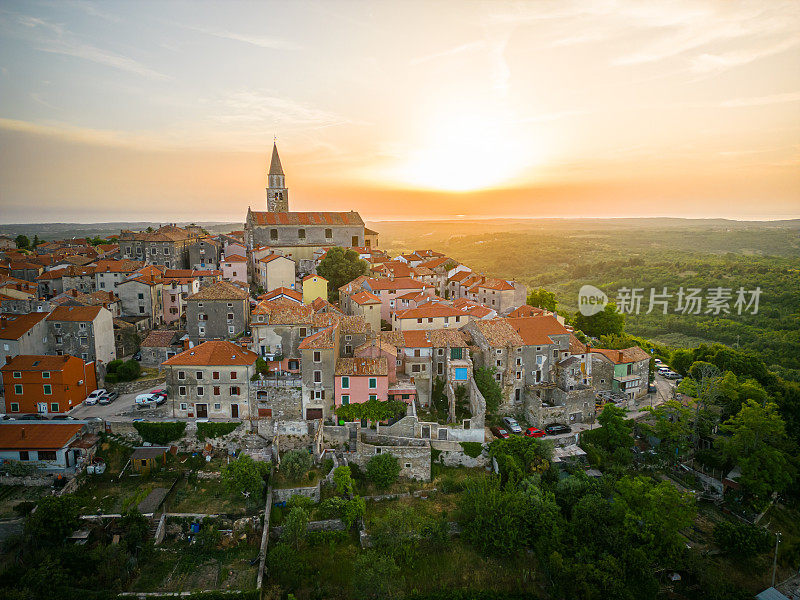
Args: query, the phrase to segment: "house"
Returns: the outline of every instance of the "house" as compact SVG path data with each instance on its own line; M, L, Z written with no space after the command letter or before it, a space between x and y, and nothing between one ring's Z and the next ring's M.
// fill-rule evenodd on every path
M192 343L196 344L206 340L215 339L230 339L242 334L248 327L250 320L250 297L248 292L230 282L224 281L209 285L186 299L186 330Z
M152 330L142 342L140 346L141 356L141 365L151 367L159 367L163 362L176 355L184 350L184 340L189 340L185 331L173 330Z
M375 295L365 290L362 290L354 293L350 297L350 314L362 317L371 327L374 332L381 332L381 300Z
M471 321L470 315L460 310L444 304L431 302L415 308L395 311L392 315L392 329L399 331L433 329L439 329L452 327L459 328Z
M14 239L9 236L5 235L0 235L0 250L16 249L16 243Z
M200 279L192 269L185 270L169 270L165 271L162 283L162 298L164 317L164 323L168 325L175 322L180 322L185 316L186 301L189 296L198 292L201 286Z
M303 304L311 304L316 298L322 298L327 300L328 296L328 280L319 275L311 274L302 279L302 284Z
M206 237L193 241L188 247L188 252L189 268L196 269L207 269L214 270L220 268L220 258L222 247L221 243L211 237Z
M48 329L48 352L55 354L76 356L88 362L99 362L106 364L116 358L112 313L101 306L58 306L46 318Z
M121 316L121 301L113 292L105 291L97 291L90 293L81 292L76 289L70 289L54 297L50 300L50 304L54 307L61 306L101 306L110 311L113 317L117 317Z
M379 233L369 228L365 228L364 233L364 246L367 248L379 248Z
M36 278L37 288L37 292L40 297L49 298L64 292L63 281L63 276L67 273L67 268L65 267L45 271Z
M153 469L166 465L166 455L169 447L150 446L146 447L136 447L130 458L132 470L137 473L146 474Z
M133 273L144 266L144 261L127 259L125 260L101 260L96 263L94 272L95 284L95 290L115 291L117 285Z
M248 282L247 273L247 260L245 256L241 254L226 254L221 262L222 280L239 283L246 286Z
M63 291L74 289L84 293L90 293L95 291L95 267L83 265L69 265L61 276Z
M372 400L386 401L388 397L388 362L386 357L356 357L354 358L339 358L336 362L334 386L334 403L336 407L357 403L362 403Z
M393 279L385 278L376 279L366 278L361 282L361 287L381 299L381 319L388 322L392 321L391 312L397 309L396 301L398 297L406 295L413 292L434 297L434 288L424 283L408 277L401 277ZM348 312L345 306L348 298L343 298L340 290L340 301L344 310Z
M75 468L81 461L83 451L80 446L81 436L86 426L81 423L35 422L3 422L0 426L0 459L4 461L17 461L34 466L45 471L62 471Z
M149 321L149 327L155 327L163 322L163 272L158 267L148 264L132 273L122 281L117 284L117 290L122 306L122 315L126 317L147 317Z
M187 230L173 225L166 225L153 232L134 232L125 230L121 231L119 242L120 252L123 258L137 260L143 260L149 264L162 266L166 268L187 268L189 260L189 247L197 237L196 232Z
M44 267L40 264L27 260L12 260L9 266L10 276L30 282L35 282L37 277L44 271Z
M128 357L138 351L141 338L136 323L130 321L131 317L126 318L114 318L113 321L116 354L118 358ZM146 332L149 319L144 318L142 330Z
M308 420L321 419L329 414L330 400L334 398L335 369L337 362L339 328L332 325L303 339L299 346L302 367L301 392L301 405L302 415Z
M296 268L294 261L282 255L271 253L258 260L256 264L256 276L257 283L264 291L269 292L281 288L294 289L296 280L295 274Z
M38 285L27 281L0 274L0 295L10 298L32 300L36 299L38 292Z
M637 346L619 350L591 348L591 362L592 378L595 388L600 391L609 391L613 393L623 393L630 399L635 399L647 394L649 379L650 354Z
M289 300L299 304L303 304L301 292L285 287L280 287L257 297L259 301L273 301L281 299Z
M2 373L7 414L24 413L63 413L82 403L90 392L97 388L94 363L86 363L82 360L73 356L29 355L21 355L7 359L6 364L0 369Z
M25 354L44 354L47 350L47 325L45 321L47 313L38 312L25 314L0 314L0 367L2 367L10 357Z
M257 416L257 411L253 410L255 393L251 379L256 372L257 354L228 341L215 340L204 342L170 358L162 363L166 373L167 390L172 403L173 416L203 418L238 418L245 419Z

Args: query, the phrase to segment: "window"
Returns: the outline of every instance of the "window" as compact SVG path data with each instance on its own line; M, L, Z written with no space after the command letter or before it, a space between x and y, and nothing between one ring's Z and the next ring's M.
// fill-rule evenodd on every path
M301 338L303 338L307 336L307 328L303 327L301 327L299 331L299 334Z
M59 404L57 403L51 403L50 407L51 409L50 413L51 412L55 413L59 412Z
M271 229L270 232L270 239L273 240L277 240L278 238L278 230L276 229Z
M21 378L21 372L17 371L13 372L13 378Z
M376 389L377 387L377 378L369 378L369 388L372 389Z
M52 386L49 384L44 384L43 387L43 394L46 395L52 395Z
M229 325L228 328L228 333L230 334L234 334L235 332L235 326L233 325Z
M298 239L303 240L307 239L306 238L306 233L305 229L299 229L298 232Z
M327 239L331 239L332 237L332 229L330 228L326 228L325 231L325 238Z
M496 351L496 354L500 355L502 352L502 350L498 348Z
M138 295L137 295L139 300L143 300L144 298L144 294L142 293L138 293Z
M177 376L178 380L184 380L185 378L185 372L183 371L178 371L178 372Z
M220 390L220 386L213 386L213 395L218 396L221 394Z
M188 408L188 404L186 403L180 403L179 408L182 411L186 411Z
M230 379L232 380L236 380L237 378L237 372L235 371L231 371L230 375Z
M240 388L237 386L231 386L230 391L230 395L233 396L239 396L240 394Z
M459 347L453 347L455 348L451 348L451 360L459 360L463 358L463 349Z
M418 324L420 324L424 321L423 320L422 318L418 318L417 321Z
M405 462L405 468L410 469L412 467L412 463L407 462L406 464Z
M316 383L321 383L321 378L322 372L318 370L313 372L313 381Z
M203 386L198 386L197 389L197 396L204 396L204 390Z
M233 303L227 303L227 308L231 308L233 307Z
M45 379L50 379L50 372L48 371L43 371L42 374L42 378Z
M15 395L22 395L23 393L23 386L20 384L16 384L14 387L14 391Z
M352 352L352 346L350 345L345 345L344 352L346 354L351 354Z
M352 335L345 335L345 341L348 342L352 340Z
M10 411L13 412L19 412L19 404L17 403L10 403Z
M416 373L420 372L420 365L418 364L412 364L411 369L412 372Z
M196 379L198 380L202 380L203 378L203 372L201 371L196 371Z
M369 396L369 400L377 400L377 395L373 394L370 394Z
M79 326L81 330L86 330L86 323L80 323Z
M443 356L444 354L444 350L443 348L439 348L438 350L437 348L437 355L439 356Z
M350 396L348 395L342 395L341 398L341 404L344 405L349 405L350 401Z
M313 362L317 363L321 362L321 352L319 351L314 351L313 354Z
M19 457L20 461L28 461L29 459L29 452L27 451L19 451Z
M212 406L214 406L214 410L221 410L221 403L216 403Z
M234 314L232 313L227 313L227 320L230 321L234 320Z
M342 389L349 389L350 385L349 386L350 381L348 376L343 376L341 379L341 385Z
M54 323L54 328L57 330L61 329L61 323Z
M214 371L216 372L212 372L212 379L217 380L221 379L220 378L220 372Z

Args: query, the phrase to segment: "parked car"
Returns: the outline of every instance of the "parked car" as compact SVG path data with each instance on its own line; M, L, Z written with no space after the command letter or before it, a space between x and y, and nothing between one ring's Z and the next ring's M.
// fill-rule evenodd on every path
M654 361L655 365L659 365L659 366L663 364L663 363L659 358L655 358Z
M656 393L657 389L655 385L651 383L651 384L648 385L648 393Z
M506 426L511 433L516 434L522 434L523 431L521 427L515 419L511 417L503 417L503 421Z
M681 376L677 373L671 370L664 374L665 379L675 380L679 379Z
M48 418L44 415L36 413L26 414L17 417L18 420L48 420Z
M152 396L154 396L157 405L161 405L165 402L167 398L167 394L166 390L162 389L158 389L150 392Z
M490 428L490 430L494 436L500 439L505 439L509 438L509 433L504 429L496 426Z
M557 435L571 432L571 428L569 425L561 424L552 424L545 427L545 431L547 435Z
M84 402L87 405L93 405L97 403L100 397L104 396L108 391L104 388L100 388L95 390L88 395Z
M142 360L142 356L141 351L137 351L132 357L133 359L137 361L141 361Z
M524 436L529 437L541 437L545 436L545 432L538 428L534 427L530 427L525 430Z
M69 415L55 415L51 417L51 420L75 420L75 418Z
M98 399L98 404L105 405L109 404L118 398L118 392L112 391L107 393Z
M159 397L149 392L137 395L135 399L135 403L140 406L149 406L155 404Z

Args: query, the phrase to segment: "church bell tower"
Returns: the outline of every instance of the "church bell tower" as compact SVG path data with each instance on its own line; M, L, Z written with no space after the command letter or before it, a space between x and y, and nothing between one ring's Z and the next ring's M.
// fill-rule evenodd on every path
M288 212L288 190L285 186L285 177L278 153L276 144L274 142L268 175L267 200L267 210L270 212Z

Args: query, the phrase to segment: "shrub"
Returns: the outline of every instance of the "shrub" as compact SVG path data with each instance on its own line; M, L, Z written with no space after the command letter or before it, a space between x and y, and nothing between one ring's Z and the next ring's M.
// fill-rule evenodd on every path
M305 539L307 535L308 517L308 513L302 508L296 507L291 509L284 521L283 532L284 539L298 549Z
M269 471L270 465L265 462L254 461L249 455L242 455L236 460L231 462L223 467L221 479L228 489L236 493L248 493L252 499L260 499L265 484L264 477Z
M197 424L197 436L199 440L211 439L221 437L234 431L242 422L201 422Z
M107 373L105 377L105 383L108 384L114 384L119 382L119 378L117 374L115 373Z
M179 439L184 433L186 426L186 422L137 422L132 424L144 441L154 444L165 445L171 441Z
M269 551L267 558L267 562L270 576L275 578L281 585L290 588L297 588L303 583L306 562L302 560L297 551L292 547L285 543L280 543L273 546Z
M290 479L296 480L306 473L312 466L312 457L307 451L301 450L293 450L285 453L279 469Z
M116 359L109 362L106 367L107 374L111 374L116 373L119 367L124 364L124 361L120 359Z
M740 557L754 557L770 549L772 534L768 530L746 523L724 521L717 524L714 528L714 539L721 549L727 553Z
M384 599L395 598L399 596L399 585L400 569L392 557L381 554L373 550L369 550L358 555L354 562L352 586L357 598L368 599Z
M131 381L137 379L141 373L141 367L138 361L131 359L126 361L116 369L116 374L119 381Z
M350 469L346 466L340 466L334 471L333 480L336 487L337 493L344 495L350 495L353 490L353 481Z
M367 464L366 470L367 478L375 484L379 488L383 489L388 487L397 480L400 470L400 466L397 458L392 453L382 453L372 457Z
M301 508L309 514L312 510L315 503L313 499L309 497L296 494L293 494L287 503L287 508L290 510L294 508Z
M483 444L479 442L461 442L461 446L463 450L466 455L472 458L477 458L482 452L483 448Z

